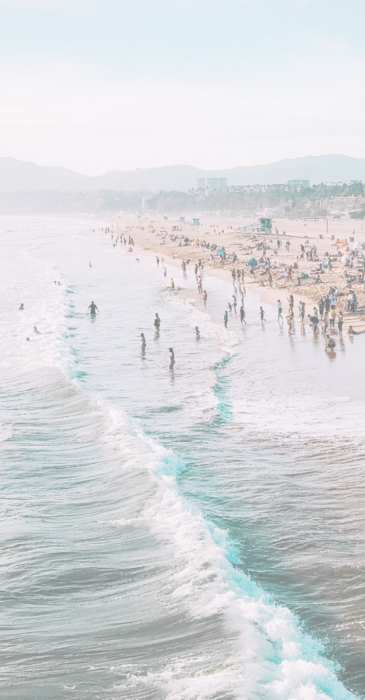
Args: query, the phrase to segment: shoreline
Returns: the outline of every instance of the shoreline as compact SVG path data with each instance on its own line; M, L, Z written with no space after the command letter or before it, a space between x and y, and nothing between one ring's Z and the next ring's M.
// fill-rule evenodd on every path
M288 296L292 295L294 299L294 317L299 318L299 302L305 302L306 310L305 324L309 324L308 313L310 307L318 306L318 299L325 293L324 285L328 286L333 285L339 287L338 270L333 271L330 278L315 286L300 286L286 280L279 286L269 287L263 283L259 283L256 276L253 280L246 271L247 261L226 262L226 267L212 264L208 257L208 249L202 249L197 245L184 246L166 242L168 228L177 228L179 223L172 224L172 219L167 225L165 219L158 224L154 218L147 228L146 222L134 216L129 216L127 221L113 221L110 227L114 235L132 236L134 242L133 251L129 254L139 254L148 257L159 257L160 261L179 269L183 260L189 259L191 266L201 259L204 273L232 284L232 278L231 271L234 266L245 270L244 287L253 292L258 294L261 300L276 307L279 299L282 303L284 317L288 313L289 301ZM336 307L337 311L342 310L346 328L351 324L356 331L365 330L365 307L363 313L349 313L346 306L347 296L343 291L343 296L339 297ZM294 260L295 251L276 258L282 266ZM229 251L226 240L227 236L222 238L223 231L219 234L221 243ZM283 241L295 238L294 234L287 233ZM237 244L236 235L234 242L230 241L230 247L234 248ZM186 235L198 234L196 230L188 230ZM163 241L158 241L155 237L164 235ZM324 247L329 247L329 241L324 241ZM306 231L303 235L314 240ZM161 226L162 234L156 230ZM231 229L227 235L232 236ZM150 217L146 217L147 221L151 221ZM170 238L178 235L173 233ZM359 296L358 288L355 295ZM204 240L202 235L199 240Z

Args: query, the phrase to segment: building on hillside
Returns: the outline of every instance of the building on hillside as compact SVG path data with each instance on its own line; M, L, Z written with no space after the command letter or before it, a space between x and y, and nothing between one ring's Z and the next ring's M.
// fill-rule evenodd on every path
M286 180L286 183L287 191L299 191L302 189L309 188L310 186L310 181L306 179L300 179L294 178L296 179Z
M197 178L197 191L206 195L210 195L219 192L227 192L227 178L210 177L212 178Z
M197 191L205 194L206 190L206 178L198 178L197 181Z

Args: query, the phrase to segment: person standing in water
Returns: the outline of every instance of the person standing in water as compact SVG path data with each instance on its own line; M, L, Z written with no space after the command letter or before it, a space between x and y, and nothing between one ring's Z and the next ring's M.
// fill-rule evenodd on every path
M24 305L22 302L19 308L19 312L20 311L24 310Z
M245 311L243 305L240 308L240 318L241 324L245 323L246 325L245 316Z
M173 348L169 348L169 358L170 356L169 368L171 371L174 367L175 361L175 358Z
M207 293L205 289L203 292L203 298L204 306L206 306L207 298Z
M144 333L141 333L141 346L142 356L145 352L146 346L146 342L145 338Z
M155 315L154 324L154 326L156 330L157 333L159 333L160 329L161 320L157 312Z
M97 310L99 314L99 310L95 303L92 301L88 308L88 312L90 308L90 315L95 315Z
M175 288L175 284L173 278L171 278L171 289L174 290Z
M278 313L278 322L280 319L283 320L282 313L282 303L279 298L277 305Z
M228 314L227 309L224 314L224 327L227 328L228 320Z
M262 322L265 321L266 321L264 313L264 311L263 307L260 307L260 318Z
M196 336L196 340L200 340L200 332L198 327L196 325L195 330Z

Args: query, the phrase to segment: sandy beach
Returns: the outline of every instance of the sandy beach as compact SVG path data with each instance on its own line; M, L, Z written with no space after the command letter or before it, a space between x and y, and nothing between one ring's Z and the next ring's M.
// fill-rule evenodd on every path
M157 256L167 263L180 267L183 260L189 260L190 267L200 260L206 273L212 273L219 278L232 281L232 268L245 269L244 285L255 291L259 292L263 301L276 305L279 298L282 302L284 314L289 310L289 294L294 295L294 312L298 315L299 301L305 301L308 313L317 305L320 298L336 288L339 292L336 309L343 312L346 331L350 323L356 331L365 330L365 290L360 271L361 258L355 259L353 269L343 265L343 255L353 247L353 242L365 242L365 234L362 221L309 221L285 219L273 221L271 234L243 231L242 229L253 221L234 218L203 217L198 225L194 226L175 217L130 214L117 216L112 223L114 234L133 238L134 243L131 252ZM352 314L347 311L347 299L350 288L357 296L357 312ZM264 241L266 248L265 257L270 259L272 278L270 287L267 274L264 270L261 245ZM206 247L205 242L225 250L227 258L223 264L216 251ZM254 276L250 276L250 269L247 263L253 256L258 263ZM321 272L323 261L327 260L326 253L331 257L332 269L326 268ZM308 258L307 254L313 247L317 248L314 260ZM292 265L291 280L287 274L287 269ZM303 274L308 276L298 283L298 278ZM188 245L184 245L184 238L192 242ZM237 257L233 263L232 254ZM348 276L354 278L350 282Z

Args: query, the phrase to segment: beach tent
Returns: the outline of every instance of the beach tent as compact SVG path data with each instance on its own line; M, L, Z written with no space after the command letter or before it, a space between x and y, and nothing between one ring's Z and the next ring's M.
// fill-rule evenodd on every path
M258 264L257 260L253 257L247 262L248 267L249 266L257 266Z

